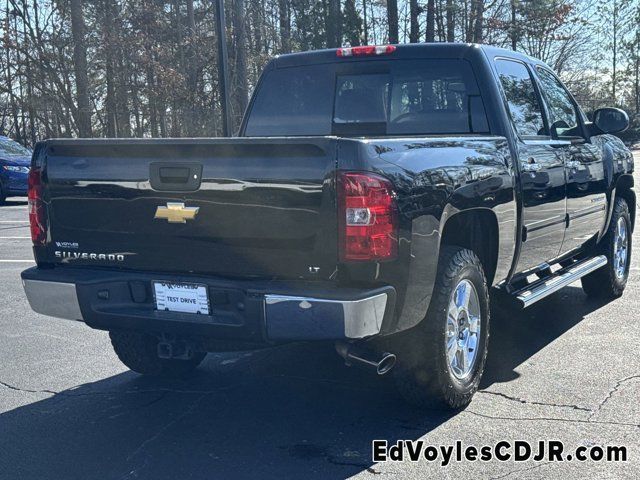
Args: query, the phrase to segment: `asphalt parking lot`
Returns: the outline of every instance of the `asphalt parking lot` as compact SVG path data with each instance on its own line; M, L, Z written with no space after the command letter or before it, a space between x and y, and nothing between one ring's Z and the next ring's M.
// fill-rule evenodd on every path
M107 334L92 330L80 323L44 317L30 311L19 280L20 271L32 265L26 201L14 197L0 209L0 427L0 479L80 479L328 478L367 477L381 474L401 478L638 478L640 467L640 355L640 271L636 252L625 296L608 304L589 301L576 284L519 314L493 318L488 368L480 391L466 410L456 414L434 411L419 411L403 405L390 380L347 368L329 347L299 344L251 353L210 354L194 378L182 382L145 379L125 369L112 352ZM457 440L476 447L504 440L562 440L567 451L583 445L625 445L629 451L627 462L454 462L445 467L430 462L372 463L371 442L375 439L422 439L433 445L451 445ZM636 229L635 244L639 246L640 234Z

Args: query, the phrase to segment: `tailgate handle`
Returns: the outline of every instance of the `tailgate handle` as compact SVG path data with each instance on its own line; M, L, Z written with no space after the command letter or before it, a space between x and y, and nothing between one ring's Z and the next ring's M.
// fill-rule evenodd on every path
M189 179L190 169L183 167L159 167L160 180L164 183L187 183Z
M182 163L154 162L150 164L150 182L152 189L160 191L194 191L199 189L201 183L202 165L197 163Z

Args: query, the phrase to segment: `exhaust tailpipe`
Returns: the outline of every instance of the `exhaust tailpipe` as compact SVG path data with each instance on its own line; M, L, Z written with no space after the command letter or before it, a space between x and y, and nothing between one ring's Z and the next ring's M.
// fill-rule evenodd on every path
M345 361L346 365L350 366L355 364L375 368L378 375L383 375L390 371L394 366L396 362L396 355L386 352L379 354L359 344L352 344L345 342L336 342L335 346L337 352Z

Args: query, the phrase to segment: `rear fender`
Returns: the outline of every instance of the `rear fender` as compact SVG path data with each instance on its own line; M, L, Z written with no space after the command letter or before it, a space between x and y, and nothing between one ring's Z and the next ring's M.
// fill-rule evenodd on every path
M407 286L402 310L397 327L398 330L405 330L418 324L426 316L436 280L440 250L445 245L456 245L474 250L483 263L489 285L496 285L510 269L514 250L514 234L513 229L515 222L507 221L500 223L494 210L487 208L475 208L460 211L451 204L446 204L440 221L433 216L422 216L414 219L411 240L411 260L409 265Z

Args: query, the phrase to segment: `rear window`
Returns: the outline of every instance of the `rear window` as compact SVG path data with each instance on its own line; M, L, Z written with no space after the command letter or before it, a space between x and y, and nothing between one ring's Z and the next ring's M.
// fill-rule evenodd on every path
M268 72L262 82L248 119L245 134L249 136L330 135L396 135L489 133L484 107L470 65L464 60L420 60L410 61L398 60L391 62L371 62L291 67Z

